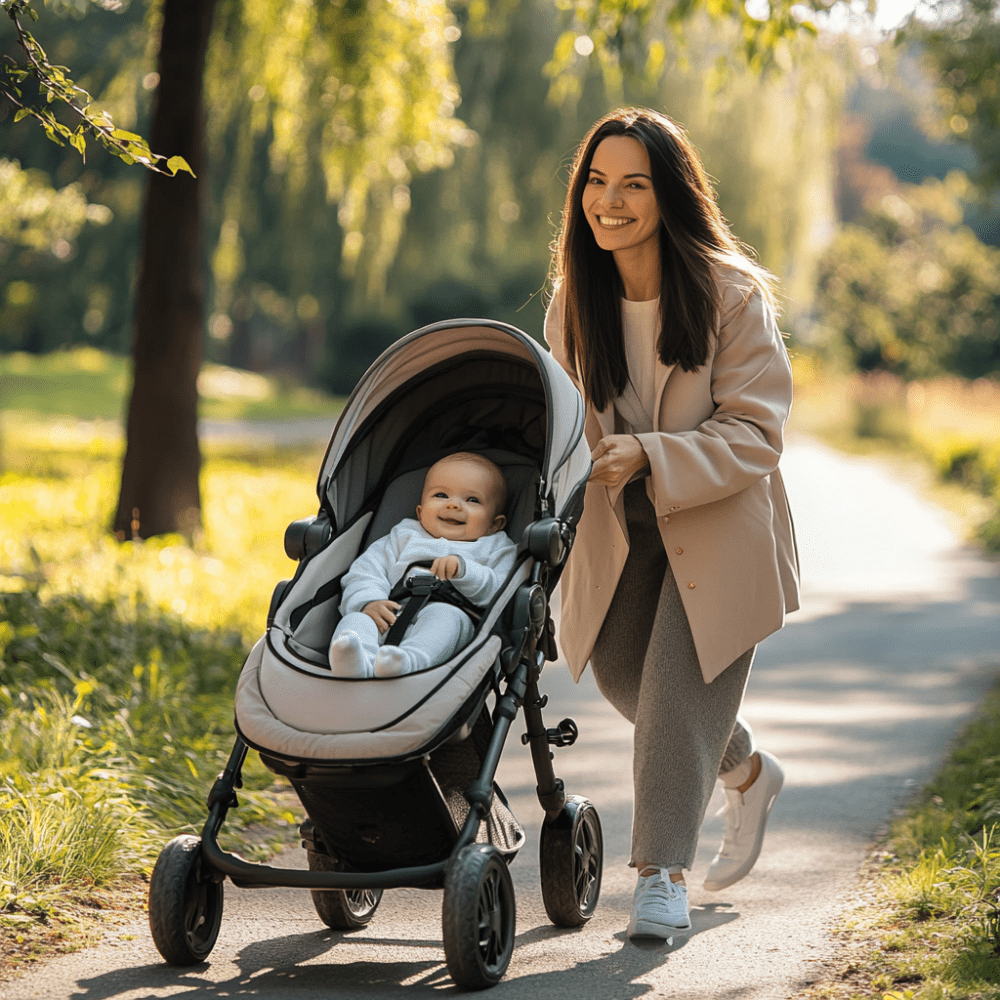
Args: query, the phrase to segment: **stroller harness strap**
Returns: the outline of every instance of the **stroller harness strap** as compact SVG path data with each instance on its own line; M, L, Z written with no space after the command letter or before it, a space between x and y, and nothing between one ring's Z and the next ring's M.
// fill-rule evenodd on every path
M481 617L481 610L469 601L448 581L442 580L428 572L409 572L416 567L423 567L431 565L425 562L412 564L402 580L395 586L390 594L390 599L399 602L403 602L402 609L387 633L384 641L385 645L399 645L407 629L417 614L432 600L437 600L452 604L468 614L476 621Z

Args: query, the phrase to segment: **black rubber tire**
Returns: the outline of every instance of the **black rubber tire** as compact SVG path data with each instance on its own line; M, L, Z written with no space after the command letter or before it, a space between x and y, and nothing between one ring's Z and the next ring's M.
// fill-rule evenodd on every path
M507 866L498 850L493 845L473 844L462 849L453 856L446 871L443 906L443 939L447 968L455 984L462 989L473 990L487 988L499 982L507 970L513 952L516 926L516 906L513 886Z
M197 836L183 835L172 839L160 853L151 875L148 898L148 916L152 938L161 956L171 965L188 966L203 963L214 947L220 929L223 910L224 891L222 882L198 881L201 864L201 841Z
M559 816L553 822L545 821L541 829L539 854L541 890L546 912L554 925L561 927L578 927L590 920L596 908L600 891L603 862L603 835L598 813L590 801L581 796L570 796Z
M318 916L326 926L332 929L345 931L361 929L368 925L374 915L383 895L383 889L362 889L349 891L311 890L311 897ZM308 849L307 854L309 871L338 871L343 870L339 863L325 854Z

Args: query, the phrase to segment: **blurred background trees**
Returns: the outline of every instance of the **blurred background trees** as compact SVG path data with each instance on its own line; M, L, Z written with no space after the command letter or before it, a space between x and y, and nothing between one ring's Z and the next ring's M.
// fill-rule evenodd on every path
M207 359L347 393L379 350L416 326L454 315L488 315L540 335L551 241L558 227L567 166L585 127L611 107L627 101L655 105L686 124L718 186L722 207L734 229L782 279L792 344L864 370L883 369L909 379L947 370L971 378L998 372L997 282L1000 56L995 1L961 0L933 23L910 22L899 43L858 32L776 35L789 5L735 5L734 16L713 20L696 4L569 5L549 0L399 0L393 4L218 0L205 71L206 157L201 270L205 280L204 352ZM0 350L39 353L81 343L123 354L131 349L144 176L97 149L84 164L74 151L54 146L0 101ZM157 76L160 2L137 0L113 10L81 0L47 6L43 28L51 61L65 63L118 124L146 135Z
M831 156L837 109L847 82L830 54L793 39L773 49L780 71L764 79L735 62L724 77L718 59L743 44L741 25L693 14L679 43L660 3L629 28L623 58L616 60L559 17L551 0L478 4L413 3L409 21L398 14L408 4L313 5L219 0L206 71L208 161L204 261L207 282L206 353L211 359L261 371L279 371L344 392L381 346L418 324L458 313L485 312L539 333L549 245L557 228L567 161L588 124L623 100L657 104L688 125L719 184L725 209L739 234L795 286L795 301L808 302L810 268L834 225ZM144 177L95 150L85 164L23 123L11 128L11 108L0 105L3 157L78 193L92 209L84 228L41 247L3 238L0 349L39 352L81 342L119 352L129 351ZM66 63L121 126L145 134L155 91L159 5L134 2L113 12L80 1L75 17L44 22L51 58ZM642 66L626 57L632 49L647 54Z

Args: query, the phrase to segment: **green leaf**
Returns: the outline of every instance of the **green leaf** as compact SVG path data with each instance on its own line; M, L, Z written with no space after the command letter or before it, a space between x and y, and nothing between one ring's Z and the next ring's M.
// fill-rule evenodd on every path
M188 172L192 177L196 176L189 165L183 157L178 155L169 158L166 163L166 167L170 171L172 176L176 176L177 173L182 170Z
M15 123L30 115L31 113L30 109L26 108L21 108L15 113L14 120Z
M84 134L81 132L75 132L70 138L70 142L78 151L81 155L85 157L86 141Z
M137 141L144 142L141 136L121 129L114 129L112 133L112 138L132 142Z
M57 137L51 125L45 123L44 129L48 138L57 145L63 146L66 144L61 139Z

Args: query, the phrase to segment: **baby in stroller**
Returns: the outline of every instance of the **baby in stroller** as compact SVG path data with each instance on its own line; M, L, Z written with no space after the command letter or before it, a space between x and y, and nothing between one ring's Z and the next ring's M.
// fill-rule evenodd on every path
M485 605L504 582L516 558L516 546L504 532L507 485L502 471L483 455L462 451L439 460L427 471L415 519L407 517L355 559L342 581L341 621L337 624L328 653L333 676L353 678L397 676L412 673L444 662L471 639L475 625L466 611L445 599L431 600L420 608L411 622L391 594L415 564L429 565L431 575L450 584L473 606Z

